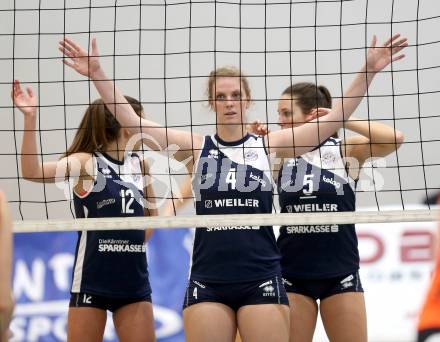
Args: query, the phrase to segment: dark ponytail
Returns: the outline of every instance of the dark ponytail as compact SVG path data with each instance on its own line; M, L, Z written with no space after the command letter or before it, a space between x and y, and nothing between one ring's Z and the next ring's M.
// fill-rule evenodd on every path
M293 85L285 89L282 95L289 95L301 109L303 113L307 114L312 110L319 107L332 108L332 98L328 89L324 86L317 86L313 83L307 82L300 82Z
M282 96L286 95L293 99L298 107L300 107L303 113L307 114L318 107L332 108L332 99L331 95L329 91L326 87L321 85L317 86L313 83L307 82L299 82L301 83L296 83L286 88L282 94ZM337 138L338 136L337 132L332 136Z

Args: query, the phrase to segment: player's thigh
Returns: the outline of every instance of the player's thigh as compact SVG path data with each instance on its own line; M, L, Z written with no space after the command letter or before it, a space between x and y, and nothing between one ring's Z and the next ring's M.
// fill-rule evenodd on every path
M288 293L288 295L290 306L290 341L301 342L312 342L313 337L316 326L318 311L318 307L317 303L313 298L295 293Z
M322 300L320 306L320 310L322 321L328 337L331 341L342 342L348 341L353 342L367 342L367 323L365 302L363 292L347 292L345 293L340 293L329 297Z
M287 342L289 339L289 327L290 323L289 314L289 306L281 304L258 304L254 305L247 305L240 308L237 313L238 328L243 342L264 342L268 341L275 342Z
M115 311L113 315L113 319L116 332L121 342L151 342L155 341L155 330L152 305L149 301L139 301L141 302L132 303L124 306Z
M183 314L185 337L185 341L190 342L204 342L208 341L213 342L233 342L235 338L237 329L235 312L230 307L220 303L212 302L201 302L203 303L194 304L187 307L183 310Z
M107 312L101 309L89 307L70 307L68 311L67 336L67 342L74 342L78 341L85 342L98 342L102 341L107 318Z

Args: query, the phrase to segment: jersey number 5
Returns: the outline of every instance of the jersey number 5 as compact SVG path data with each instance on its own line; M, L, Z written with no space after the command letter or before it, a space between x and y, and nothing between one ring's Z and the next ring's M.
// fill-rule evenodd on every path
M130 214L134 213L134 209L133 209L130 207L134 199L134 195L132 191L133 190L127 189L128 190L121 189L120 196L121 194L122 213ZM128 198L128 203L126 200L127 196Z
M303 188L303 192L305 195L309 195L313 193L313 179L311 179L315 176L312 174L306 174L305 176L304 174Z

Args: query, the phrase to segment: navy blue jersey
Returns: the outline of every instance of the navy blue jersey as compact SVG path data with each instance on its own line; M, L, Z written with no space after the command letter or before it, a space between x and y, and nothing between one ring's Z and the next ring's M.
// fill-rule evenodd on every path
M273 201L272 194L273 187L271 173L268 159L264 145L263 138L248 134L237 142L224 142L217 135L205 137L200 157L196 165L193 180L193 188L196 204L196 213L206 215L239 214L271 213ZM272 227L254 226L243 226L207 227L196 229L194 242L190 277L195 280L226 283L263 279L280 273L279 261L280 257Z
M290 159L285 162L279 173L277 182L281 212L288 213L355 211L355 181L348 176L342 156L341 149L341 140L330 138L316 149L299 157ZM278 242L282 257L281 263L283 276L310 279L334 277L356 271L359 267L358 243L354 224L342 225L295 225L293 221L291 225L281 227Z
M115 230L111 231L80 231L77 244L71 293L87 293L102 296L132 298L142 297L151 293L148 280L145 240L145 232L141 230ZM139 158L134 154L125 156L124 161L115 160L104 153L95 153L93 160L94 164L96 177L93 189L82 197L74 192L74 204L77 218L123 217L144 216L142 170Z

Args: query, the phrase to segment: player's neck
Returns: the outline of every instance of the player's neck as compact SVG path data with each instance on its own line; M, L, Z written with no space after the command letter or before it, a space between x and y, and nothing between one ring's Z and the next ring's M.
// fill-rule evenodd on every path
M126 141L122 139L117 139L109 144L105 152L112 158L116 160L121 161L123 160L126 153L127 141Z
M233 141L237 141L243 138L247 133L246 126L244 125L218 125L217 128L217 135L224 141L231 142Z

